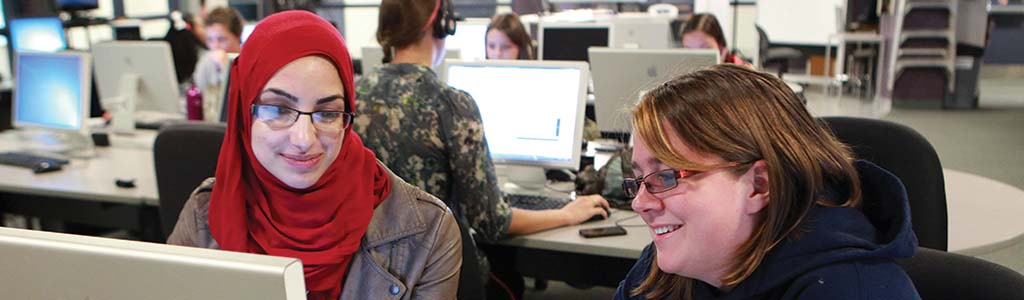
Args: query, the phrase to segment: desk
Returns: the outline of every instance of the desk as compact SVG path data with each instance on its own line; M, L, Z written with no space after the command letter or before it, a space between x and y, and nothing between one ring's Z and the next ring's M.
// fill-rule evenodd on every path
M944 169L949 219L949 252L979 257L1024 273L1024 207L1024 191L997 181L968 173ZM565 281L590 283L614 288L630 269L622 265L631 266L640 255L643 248L651 242L651 236L646 227L626 227L628 234L623 236L586 239L578 235L578 229L613 225L615 221L637 215L630 211L615 211L608 220L554 229L529 235L502 240L497 244L518 248L517 265L525 276ZM640 218L633 218L619 223L626 226L644 224Z
M147 143L151 146L156 133L151 131L142 131L135 137L111 137L112 147L96 147L96 157L84 159L74 159L60 171L40 174L34 174L30 169L0 165L0 211L21 214L43 218L138 230L142 232L144 240L160 240L158 208L158 198L152 150L144 147ZM6 131L0 139L0 151L18 150L17 141ZM134 178L136 188L119 188L114 183L117 178L125 179Z

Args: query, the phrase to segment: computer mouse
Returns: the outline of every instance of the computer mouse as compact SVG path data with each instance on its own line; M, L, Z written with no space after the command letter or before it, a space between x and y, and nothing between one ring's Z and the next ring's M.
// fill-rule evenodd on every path
M115 185L122 188L132 188L136 187L135 184L135 179L123 179L117 178L119 179L115 179Z
M60 164L51 164L50 162L42 161L32 166L32 169L35 174L46 173L48 172L61 170L62 168Z
M589 222L603 220L605 219L605 217L599 214L593 216L584 222L584 223ZM608 208L602 207L602 209L604 209L608 217L609 216L610 218L611 212Z

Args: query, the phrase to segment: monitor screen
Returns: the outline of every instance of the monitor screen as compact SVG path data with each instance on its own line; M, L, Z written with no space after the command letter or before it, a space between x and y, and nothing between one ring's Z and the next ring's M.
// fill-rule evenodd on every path
M93 9L98 8L98 0L58 0L58 5L61 10L82 10Z
M243 29L241 33L240 40L241 43L244 43L251 34L255 29L257 23L253 22L243 25Z
M449 63L445 73L448 85L468 92L474 99L484 123L485 134L492 159L497 163L531 165L558 168L578 168L579 156L582 140L582 132L587 80L587 67L586 63L493 60L478 62Z
M457 23L455 35L445 38L445 45L447 49L459 49L463 60L481 60L486 59L486 39L487 23L475 22L464 22Z
M22 51L31 51L54 52L66 49L67 47L64 29L61 20L56 17L44 17L42 18L22 18L10 20L10 31L12 39L12 45L15 52Z
M147 299L165 300L178 299L277 299L290 300L307 299L302 264L298 259L134 241L0 227L0 251L6 258L0 262L3 272L0 276L4 285L3 299L103 299L114 300Z
M17 66L14 95L14 122L16 126L29 126L63 130L80 131L89 112L91 73L87 54L55 53L31 53L27 52L18 54L16 61Z
M4 29L6 26L6 11L3 4L4 1L0 1L0 29Z
M229 4L230 7L236 9L242 16L244 20L251 21L256 21L260 20L260 4L253 2L255 3L233 3Z
M609 32L610 30L608 25L584 24L553 27L542 24L540 30L540 59L547 60L589 61L587 50L591 46L600 47L608 47L610 43Z

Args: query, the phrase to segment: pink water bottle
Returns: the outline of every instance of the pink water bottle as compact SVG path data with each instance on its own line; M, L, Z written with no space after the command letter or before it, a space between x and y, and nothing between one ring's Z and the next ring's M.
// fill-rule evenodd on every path
M203 114L202 95L200 89L194 84L192 84L186 93L186 111L188 120L203 120Z

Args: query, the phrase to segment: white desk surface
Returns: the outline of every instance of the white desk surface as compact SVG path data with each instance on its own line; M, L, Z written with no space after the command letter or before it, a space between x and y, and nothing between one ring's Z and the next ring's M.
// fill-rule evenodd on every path
M973 174L952 170L944 169L944 176L947 199L949 230L949 251L974 256L992 253L1021 243L1024 239L1024 191L1004 183Z
M972 256L989 254L1024 243L1024 191L1003 183L977 175L946 169L944 171L949 221L949 251ZM623 236L592 238L584 238L578 235L578 229L613 225L616 220L636 215L631 211L615 211L608 220L549 230L525 236L510 238L499 242L500 244L574 253L626 258L638 258L643 248L651 242L650 232L645 227L626 227L630 225L644 225L643 221L638 217L619 223L626 228L628 234ZM995 261L1006 266L1010 262Z
M34 195L138 205L142 204L158 206L158 198L152 149L152 142L155 137L156 131L141 131L134 137L111 136L112 147L96 147L96 157L82 159L74 158L60 171L39 174L35 174L29 169L4 165L0 165L0 191L29 194ZM20 150L8 131L0 140L0 151ZM136 188L122 188L115 185L115 179L135 179Z

